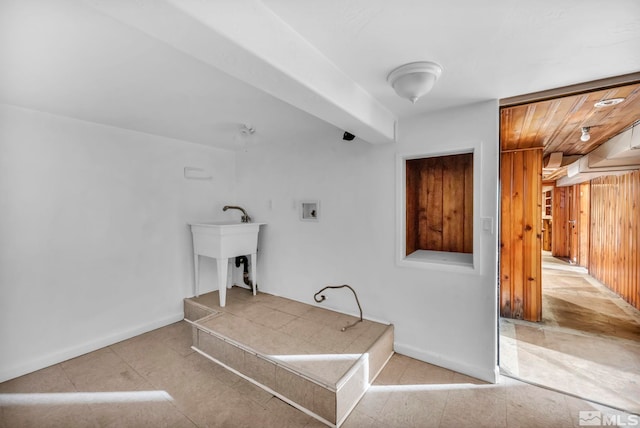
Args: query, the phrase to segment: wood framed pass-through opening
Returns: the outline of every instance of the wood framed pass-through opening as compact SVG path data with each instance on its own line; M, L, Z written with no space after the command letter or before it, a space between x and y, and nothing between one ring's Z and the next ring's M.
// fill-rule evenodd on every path
M473 252L473 153L464 153L442 156L437 156L412 159L407 159L405 164L406 186L406 256L419 250L436 251L469 254Z

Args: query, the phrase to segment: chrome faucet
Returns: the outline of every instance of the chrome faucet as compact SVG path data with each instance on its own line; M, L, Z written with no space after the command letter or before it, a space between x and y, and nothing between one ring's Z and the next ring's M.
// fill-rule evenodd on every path
M229 209L233 209L240 210L243 214L241 218L241 222L244 223L249 223L251 222L251 218L243 208L239 206L233 206L227 205L223 207L223 211L227 211Z

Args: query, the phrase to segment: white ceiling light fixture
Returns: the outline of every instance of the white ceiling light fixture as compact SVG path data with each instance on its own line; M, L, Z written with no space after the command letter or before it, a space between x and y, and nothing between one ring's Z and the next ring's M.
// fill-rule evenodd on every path
M239 127L239 132L244 136L250 136L255 133L255 128L253 125L249 124L240 124Z
M414 104L421 97L428 93L433 87L435 83L442 73L442 67L437 63L426 61L421 62L415 62L403 65L393 70L387 77L387 81L394 89L399 96L408 99Z
M589 141L591 137L590 134L590 127L582 127L581 130L581 134L582 132L580 139L581 141L585 142Z
M233 138L236 143L238 143L238 148L245 152L248 152L249 148L262 141L260 135L256 132L256 128L253 124L247 123L241 123L237 125L238 132Z
M606 99L599 101L594 104L594 107L599 108L607 107L619 104L625 100L625 98L609 98L611 99Z

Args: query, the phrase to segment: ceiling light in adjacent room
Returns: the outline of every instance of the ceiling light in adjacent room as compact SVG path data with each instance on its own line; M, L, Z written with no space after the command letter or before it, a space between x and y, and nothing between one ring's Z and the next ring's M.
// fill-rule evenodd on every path
M387 80L399 96L408 99L414 103L421 97L429 92L432 88L442 72L442 67L434 62L424 61L406 64L395 69L388 75Z
M599 101L594 104L594 107L598 108L607 107L619 104L625 100L625 98L609 98L611 99L606 99Z
M581 130L581 134L582 132L580 139L581 141L585 142L589 141L591 137L589 132L590 128L588 127L582 127Z

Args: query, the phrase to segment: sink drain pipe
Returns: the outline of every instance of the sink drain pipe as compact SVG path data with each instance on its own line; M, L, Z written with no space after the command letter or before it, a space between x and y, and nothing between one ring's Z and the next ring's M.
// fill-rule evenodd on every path
M238 269L242 263L243 267L243 283L248 286L253 294L253 288L254 286L249 276L249 267L248 269L249 261L247 256L237 256L235 259L235 265ZM257 288L257 283L256 286Z

